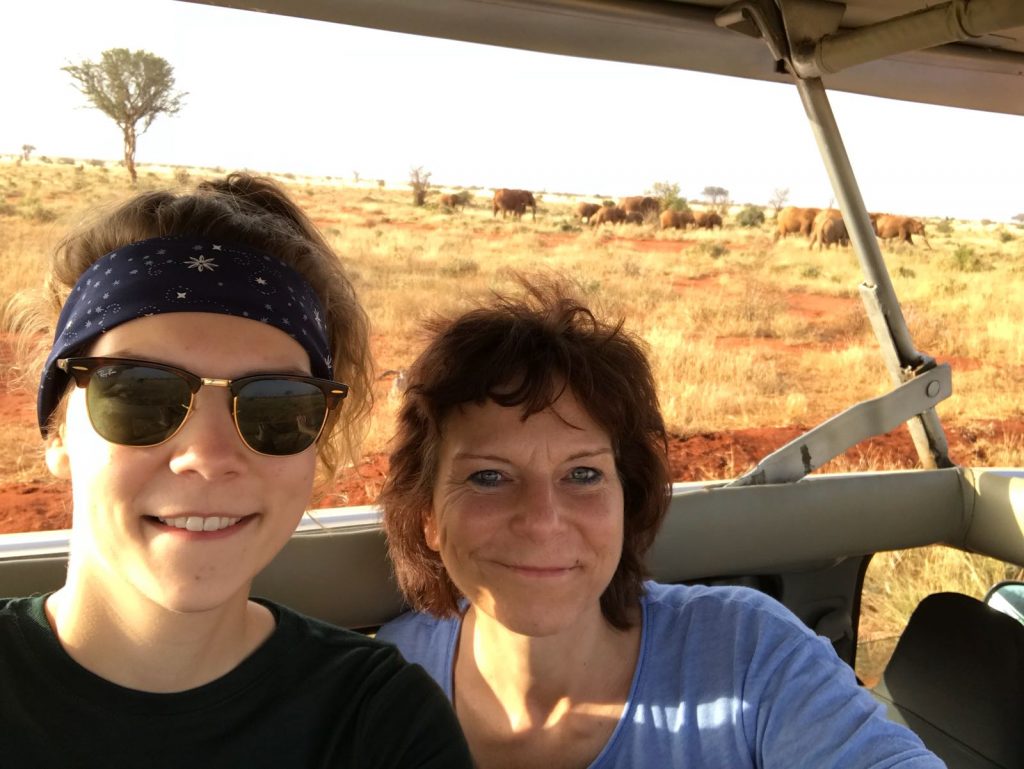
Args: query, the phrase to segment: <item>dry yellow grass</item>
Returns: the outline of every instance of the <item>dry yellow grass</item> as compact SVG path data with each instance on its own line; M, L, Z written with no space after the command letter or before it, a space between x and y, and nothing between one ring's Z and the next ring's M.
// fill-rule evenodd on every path
M742 428L814 424L853 402L882 394L890 385L856 294L861 272L850 249L812 251L798 238L772 243L770 224L748 230L729 224L723 232L663 231L645 224L593 230L573 219L571 196L542 196L537 221L493 218L488 190L479 191L462 213L451 213L432 203L416 209L407 190L341 184L340 180L280 178L317 222L348 265L374 324L374 349L381 370L401 370L409 364L420 346L419 329L425 315L461 310L491 290L509 287L513 273L558 272L575 280L583 294L603 312L621 317L649 343L669 427L677 434ZM954 395L938 408L948 424L969 426L978 433L978 454L990 465L1024 466L1022 437L993 437L990 422L1024 418L1019 394L1024 388L1024 231L1010 226L929 221L930 250L903 245L883 249L916 344L923 352L954 361ZM36 163L0 165L0 290L5 296L36 286L53 243L86 207L115 200L130 192L123 169L89 164L51 165ZM948 588L977 595L1007 566L934 549L876 556L865 587L866 634L871 640L897 634L917 594ZM4 423L0 439L9 450L0 460L0 480L15 481L44 477L33 428ZM379 382L377 406L366 451L385 451L397 402L389 378ZM152 187L219 175L211 169L142 169L139 186ZM870 456L856 464L837 462L828 467L834 471L868 469ZM833 298L833 313L815 312L814 303Z

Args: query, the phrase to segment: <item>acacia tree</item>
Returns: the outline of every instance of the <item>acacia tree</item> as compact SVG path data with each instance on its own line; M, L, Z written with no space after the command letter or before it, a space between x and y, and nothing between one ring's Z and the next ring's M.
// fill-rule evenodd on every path
M135 156L138 135L147 131L154 119L161 114L174 115L180 110L185 92L174 92L175 81L172 66L163 58L143 50L133 51L123 48L114 48L102 52L99 63L88 60L62 67L75 81L74 86L87 97L91 104L112 119L122 131L124 143L124 161L134 186L137 180Z
M774 217L777 218L780 211L785 205L789 197L789 188L775 188L769 201L769 205L774 209Z
M712 209L722 211L727 207L729 198L729 191L724 188L716 186L707 186L703 189L702 194L708 201Z
M24 161L28 161L32 152L37 148L33 145L29 144L23 144L21 150L22 148L22 158Z
M424 205L431 186L430 183L431 172L425 170L420 166L410 169L410 185L412 189L414 205L419 206Z

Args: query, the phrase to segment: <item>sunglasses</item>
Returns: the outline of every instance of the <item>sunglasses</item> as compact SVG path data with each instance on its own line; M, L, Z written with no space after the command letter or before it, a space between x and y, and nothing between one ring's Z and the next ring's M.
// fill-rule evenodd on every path
M57 360L57 366L72 377L77 387L85 388L88 415L95 431L108 442L124 446L151 447L166 442L179 431L191 411L195 395L203 385L229 388L232 395L232 416L237 431L245 446L259 454L277 456L298 454L316 442L324 428L330 411L339 406L349 391L347 385L325 379L285 374L258 374L231 380L202 377L176 367L139 360L99 357L77 357Z

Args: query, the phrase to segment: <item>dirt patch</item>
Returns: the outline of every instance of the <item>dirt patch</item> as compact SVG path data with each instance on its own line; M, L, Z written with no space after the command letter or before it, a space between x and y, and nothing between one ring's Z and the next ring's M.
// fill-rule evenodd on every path
M751 468L761 459L806 431L805 425L748 429L670 436L669 457L673 481L701 481L733 477ZM0 484L0 532L37 531L66 528L70 525L70 490L67 484L30 482ZM385 454L367 456L358 466L341 471L337 484L314 495L313 507L323 507L370 504L376 499L387 473L388 463ZM964 464L984 466L987 462L987 446L1024 434L1023 419L947 428L951 458ZM847 466L892 469L908 469L920 466L915 450L905 426L891 433L873 438L847 451L842 457ZM818 473L830 471L827 464Z
M790 292L785 297L789 311L794 314L809 319L813 319L821 317L840 317L844 314L851 312L861 312L859 299L810 293Z

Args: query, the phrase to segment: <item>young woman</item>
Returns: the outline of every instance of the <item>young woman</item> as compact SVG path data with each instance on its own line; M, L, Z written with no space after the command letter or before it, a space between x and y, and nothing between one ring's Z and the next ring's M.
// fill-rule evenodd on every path
M430 672L452 700L478 767L613 768L716 767L893 767L938 769L942 765L910 731L889 721L824 639L817 637L782 605L751 589L664 585L644 580L643 558L665 514L668 502L667 439L649 364L640 344L617 324L606 324L557 286L533 289L525 299L506 298L434 326L431 341L410 369L390 473L381 500L390 550L400 585L417 612L401 616L377 633Z
M33 317L52 330L37 399L49 471L72 482L73 518L67 583L51 595L0 600L0 757L8 767L436 767L469 766L465 743L444 696L422 671L405 663L391 647L248 596L252 579L286 543L309 502L318 465L328 473L347 452L368 405L370 373L367 321L338 259L307 218L274 183L249 175L233 175L186 194L145 192L67 237L58 249L45 289L47 309ZM32 316L22 313L22 328L29 334Z

